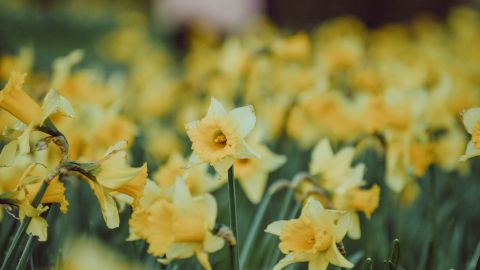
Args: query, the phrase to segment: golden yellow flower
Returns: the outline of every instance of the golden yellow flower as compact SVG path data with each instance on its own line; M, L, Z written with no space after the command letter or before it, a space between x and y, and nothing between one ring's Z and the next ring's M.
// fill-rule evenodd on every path
M279 236L280 240L279 248L286 256L275 265L274 270L280 270L293 263L298 262L308 262L308 269L313 270L325 270L329 263L342 267L350 268L354 265L343 257L337 247L336 243L341 242L347 232L347 230L350 222L346 211L325 210L321 203L312 198L309 198L303 208L300 217L296 219L276 221L267 226L265 231Z
M227 170L233 165L235 159L245 159L258 157L258 154L253 151L247 144L244 139L254 127L256 119L252 106L240 107L227 112L219 101L212 97L212 100L206 116L200 120L194 121L186 124L187 133L192 143L192 147L193 153L190 159L190 164L207 163L213 166L221 179L226 179Z
M95 181L84 176L92 188L100 204L103 216L108 228L115 228L119 226L119 217L117 205L114 198L118 197L126 201L134 207L138 205L140 199L143 195L144 187L147 180L147 168L146 164L138 168L134 168L127 164L126 160L127 154L125 150L126 146L126 141L121 141L116 144L111 146L107 151L103 158L99 160L96 164L92 165L88 172L95 177Z
M336 209L348 211L350 218L350 225L348 230L348 234L350 238L355 239L359 239L361 235L360 222L357 212L358 211L364 212L368 219L378 206L380 197L380 189L377 184L368 189L352 188L343 192L336 192L333 197L333 205Z
M21 121L27 125L35 122L39 122L42 116L42 109L30 96L25 93L22 89L26 74L22 74L17 72L12 72L10 77L7 83L3 89L0 93L0 108L4 109Z
M205 194L196 197L192 197L187 187L181 179L177 179L171 199L165 197L161 197L150 205L142 214L144 219L137 219L137 226L141 228L138 232L140 237L144 237L149 244L149 252L156 256L166 257L159 260L163 263L168 263L174 259L188 258L195 255L205 269L210 270L211 268L208 258L208 254L223 248L224 242L222 238L215 236L211 233L215 223L217 212L217 207L215 199L209 194Z

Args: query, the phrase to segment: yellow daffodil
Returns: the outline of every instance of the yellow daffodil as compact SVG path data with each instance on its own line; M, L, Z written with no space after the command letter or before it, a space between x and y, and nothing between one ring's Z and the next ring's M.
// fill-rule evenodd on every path
M168 263L172 260L176 259L187 258L195 255L205 269L211 269L207 254L217 251L223 247L224 243L222 238L215 236L211 233L215 223L217 212L217 207L215 199L209 194L204 194L196 197L192 197L182 178L178 178L173 188L171 196L159 196L158 188L152 197L157 199L143 203L144 209L137 213L137 216L131 216L136 219L130 224L136 227L134 231L136 236L145 239L149 245L149 252L155 256L166 257L159 260L163 263Z
M279 236L280 241L279 248L286 256L275 265L274 270L280 270L293 263L298 262L308 262L308 270L325 270L330 263L341 267L351 268L354 265L342 256L336 244L342 241L347 232L349 225L349 217L345 211L329 210L324 209L321 203L312 198L309 198L303 208L299 218L290 220L283 220L274 222L267 227L265 231L272 234Z
M160 188L164 189L174 185L177 177L183 177L185 183L188 187L192 195L200 195L214 190L222 185L223 183L215 179L215 177L208 173L208 166L205 164L201 164L190 168L186 168L187 162L183 157L178 154L173 154L165 165L160 167L158 171L153 176L153 180L157 183Z
M93 180L89 178L85 177L92 188L100 204L103 216L108 228L115 228L119 226L119 217L117 205L114 199L115 196L119 196L135 207L138 203L143 194L144 189L147 179L147 168L146 164L138 168L134 168L127 164L126 160L127 154L125 150L126 146L126 141L120 141L108 149L103 158L91 166L87 172L91 174L94 178Z
M361 235L360 224L359 215L358 217L357 211L364 212L368 219L377 207L378 207L380 195L380 189L377 184L368 189L352 188L343 192L335 192L333 199L333 205L336 209L348 211L350 218L350 225L348 230L348 234L350 238L355 239L359 239Z
M245 159L258 157L258 154L251 149L247 144L244 139L254 127L256 119L252 106L239 107L227 112L219 101L212 97L211 103L206 116L200 120L194 121L186 124L187 133L192 143L192 147L193 153L190 159L190 164L207 163L213 166L221 179L226 179L227 171L233 164L235 159Z
M468 142L466 150L464 155L460 157L460 161L464 161L470 158L480 155L480 108L472 108L463 113L463 123L467 131L471 136L471 140Z
M265 145L258 143L251 143L252 148L261 155L261 158L240 159L236 159L234 163L235 167L234 173L246 195L251 202L256 204L260 202L266 186L268 178L268 174L283 165L286 161L286 157L282 155L278 155L269 150Z
M331 190L343 190L361 185L364 183L362 179L365 167L363 164L359 164L352 168L351 163L353 159L355 151L354 147L347 147L343 148L335 154L331 147L328 139L322 139L315 147L312 153L312 159L309 166L309 170L310 174L319 176L322 187Z
M70 104L65 98L61 96L53 89L48 92L44 99L42 108L22 90L24 80L26 75L15 72L13 72L6 86L0 93L0 108L4 109L21 121L24 124L19 124L16 128L20 134L5 147L0 155L0 166L12 166L18 149L20 153L25 154L30 151L30 147L29 143L30 135L36 127L40 126L52 115L58 112L69 117L74 117L74 111Z

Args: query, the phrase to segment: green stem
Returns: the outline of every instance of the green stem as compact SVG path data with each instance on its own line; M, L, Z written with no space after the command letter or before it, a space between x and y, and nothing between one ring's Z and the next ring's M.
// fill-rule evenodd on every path
M437 217L436 194L436 189L435 168L432 164L429 169L430 174L429 181L429 194L431 217L431 239L432 247L431 256L429 264L431 269L437 269L436 265L437 259L437 247L438 249L437 242Z
M253 251L252 246L258 234L260 225L263 220L265 213L270 202L272 197L272 192L267 192L259 207L257 211L252 225L250 229L244 244L240 257L240 263L241 269L245 268L247 260L250 256Z
M18 264L16 268L14 269L18 270L22 270L25 269L26 264L31 255L31 251L33 247L34 239L32 235L29 235L28 238L26 245L23 251Z
M230 217L230 226L237 242L236 245L232 247L231 253L231 257L232 269L239 270L238 249L239 251L239 240L237 230L237 225L236 202L236 192L235 187L234 168L233 163L228 172L228 187L229 195Z
M26 217L20 225L16 231L12 241L10 244L8 249L1 267L0 266L0 270L6 270L8 267L12 259L12 255L16 249L19 245L18 245L20 241L31 220L31 217ZM42 198L45 193L47 188L49 184L49 181L43 181L41 186L33 201L32 206L35 208L39 205Z

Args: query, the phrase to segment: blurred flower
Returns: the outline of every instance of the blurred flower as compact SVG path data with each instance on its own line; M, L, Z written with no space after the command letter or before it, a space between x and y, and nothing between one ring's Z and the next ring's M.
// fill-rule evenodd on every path
M251 143L249 142L253 150L255 150L261 156L260 158L236 159L234 163L234 170L235 176L238 180L248 199L255 204L259 203L265 190L268 178L268 174L283 165L287 160L285 156L275 154L264 145L256 142Z
M220 187L224 183L215 179L216 178L208 173L208 166L205 164L201 164L187 169L187 161L183 159L183 157L178 154L173 154L164 166L161 166L153 176L153 180L157 183L160 188L165 189L174 185L177 177L182 177L191 194L195 196L210 192Z
M300 217L297 219L277 221L270 224L265 231L279 236L280 240L279 248L286 256L275 265L274 270L279 270L284 268L290 264L297 262L308 262L308 268L311 270L326 270L329 263L342 267L350 268L354 265L342 256L336 244L342 241L347 231L349 223L348 215L344 211L324 210L323 205L314 199L309 198L303 208Z
M85 170L88 175L83 178L90 184L100 204L103 216L108 228L115 228L119 226L119 217L117 205L114 199L115 195L121 197L134 207L138 205L140 199L143 195L143 191L147 180L147 168L146 164L138 168L134 168L127 164L126 159L127 154L125 150L126 146L126 141L120 141L109 148L102 159L92 164L85 164Z
M244 139L254 127L256 119L252 106L240 107L227 112L219 101L212 97L211 104L205 117L200 120L194 121L186 124L187 133L192 143L192 148L193 152L190 158L191 164L208 163L213 166L221 179L226 179L227 171L233 164L235 159L245 159L258 157L258 154L249 147Z
M161 195L161 189L151 187L150 200L142 202L142 206L146 208L140 208L135 211L130 222L134 233L133 238L141 238L146 240L149 245L148 251L155 256L164 257L158 260L163 263L168 263L175 259L188 258L195 255L205 269L211 269L208 258L208 254L216 251L222 248L224 244L223 239L213 235L211 231L215 223L217 212L217 207L215 199L209 194L192 197L182 178L177 178L175 185L171 187L171 195Z
M480 155L480 108L472 108L468 110L463 114L463 123L467 131L471 136L471 140L468 142L466 150L464 155L459 160L464 161L470 158Z

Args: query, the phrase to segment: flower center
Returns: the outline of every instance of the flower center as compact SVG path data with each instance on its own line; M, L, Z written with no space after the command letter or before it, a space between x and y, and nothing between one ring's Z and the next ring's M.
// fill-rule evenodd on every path
M215 132L213 138L213 142L217 145L222 147L226 146L227 140L226 136L225 136L221 130Z
M314 245L315 249L322 252L322 251L326 251L331 245L333 240L332 236L325 230L320 230L322 231L317 231L315 234L315 240L314 238L315 243Z
M472 141L475 147L475 148L480 149L480 122L478 122L475 127L472 133Z

